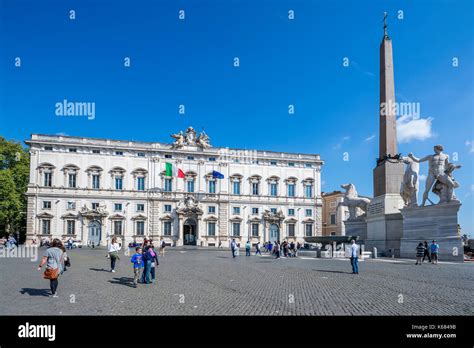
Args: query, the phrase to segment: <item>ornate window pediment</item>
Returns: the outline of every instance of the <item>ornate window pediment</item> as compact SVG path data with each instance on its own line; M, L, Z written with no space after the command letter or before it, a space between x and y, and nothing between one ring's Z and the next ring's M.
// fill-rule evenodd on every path
M121 214L117 213L112 215L108 218L111 220L125 220L125 216Z
M238 216L234 216L230 218L229 221L234 222L240 222L244 220L240 217Z
M265 180L269 183L278 183L280 179L278 176L277 176L274 175L269 177Z
M149 173L148 172L146 169L142 168L138 168L134 170L130 173L134 176L141 176L139 175L145 176Z
M243 175L237 173L230 175L230 181L235 182L241 182L243 178Z
M215 215L211 215L203 219L205 221L209 221L213 222L218 221L218 219Z
M163 221L169 221L173 220L173 218L171 214L166 214L161 217L159 219Z
M89 166L85 171L89 174L97 173L101 173L103 171L103 167L102 169L101 167L96 165L91 165L93 166Z
M197 177L197 173L193 171L187 171L185 174L185 178L188 179L193 179Z
M51 171L55 169L56 167L50 163L46 162L42 162L44 163L39 164L36 169L42 171L47 171L47 170Z
M315 221L314 219L310 218L305 218L303 221L303 223L314 223Z
M50 219L54 218L54 215L50 214L46 212L44 212L39 214L38 213L37 218L44 219Z
M61 219L77 219L78 217L78 215L70 212L69 213L63 214L61 217Z
M130 219L133 220L147 220L147 217L145 215L141 214L138 214L134 216Z
M260 223L261 221L261 219L259 217L255 216L254 216L248 221L255 223Z
M248 180L252 183L259 183L261 181L262 177L259 175L254 175L250 176Z
M67 172L76 172L80 170L80 168L76 165L72 164L69 164L65 165L62 169L62 171Z
M295 177L289 177L285 179L285 183L288 184L293 184L297 182L299 180Z
M306 179L302 180L303 184L313 184L315 180L313 178L307 177L309 178L304 178Z
M117 167L113 167L109 172L110 173L113 175L114 174L123 174L127 171L124 168L116 166Z
M292 217L290 218L288 218L283 222L288 223L297 223L298 221L298 220Z

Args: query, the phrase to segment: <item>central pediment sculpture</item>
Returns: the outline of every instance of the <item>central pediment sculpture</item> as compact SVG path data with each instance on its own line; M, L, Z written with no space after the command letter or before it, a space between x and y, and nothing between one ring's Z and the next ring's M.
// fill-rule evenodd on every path
M193 127L188 127L185 132L181 131L178 133L170 135L175 140L171 146L173 149L177 149L181 148L186 145L187 146L197 146L202 148L207 149L211 147L210 143L210 139L208 135L204 131L203 129L197 137L196 133L197 134Z

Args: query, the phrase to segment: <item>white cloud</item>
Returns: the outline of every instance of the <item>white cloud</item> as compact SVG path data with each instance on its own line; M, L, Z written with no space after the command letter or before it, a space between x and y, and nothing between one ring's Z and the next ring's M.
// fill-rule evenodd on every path
M334 150L340 149L342 147L343 143L349 140L350 140L350 136L344 136L339 142L339 143L334 146L333 147Z
M397 134L398 142L403 143L408 143L414 140L420 140L422 141L432 137L433 136L432 129L432 124L433 118L429 117L425 119L419 117L419 116L406 115L404 116L400 116L397 120Z
M474 153L474 141L470 141L468 139L465 143L465 144L469 149L468 148L469 153Z
M376 136L375 134L371 135L369 137L365 138L365 141L368 142L372 141Z

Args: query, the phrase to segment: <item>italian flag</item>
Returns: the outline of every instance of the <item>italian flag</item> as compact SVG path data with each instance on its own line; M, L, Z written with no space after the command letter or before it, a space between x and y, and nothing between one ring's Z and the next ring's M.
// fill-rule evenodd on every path
M171 177L185 178L184 172L180 169L170 163L166 163L166 176Z

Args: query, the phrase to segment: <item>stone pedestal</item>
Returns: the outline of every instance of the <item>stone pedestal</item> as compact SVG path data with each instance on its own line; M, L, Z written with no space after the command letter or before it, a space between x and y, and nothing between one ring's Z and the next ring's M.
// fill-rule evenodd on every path
M394 194L386 194L374 198L369 205L367 211L367 237L365 245L367 249L377 248L378 252L384 256L399 256L400 252L400 242L403 232L403 225L402 216L399 211L404 205L403 200L399 193Z
M436 240L440 247L439 252L439 257L440 261L456 261L463 262L463 245L460 237L458 233L458 212L462 203L453 200L452 202L422 207L406 207L400 211L403 216L403 234L401 240L401 257L406 258L415 258L416 248L419 242Z
M349 219L343 222L345 227L345 235L348 236L359 236L359 241L365 241L367 237L367 225L366 218L364 217L359 217L356 219Z

